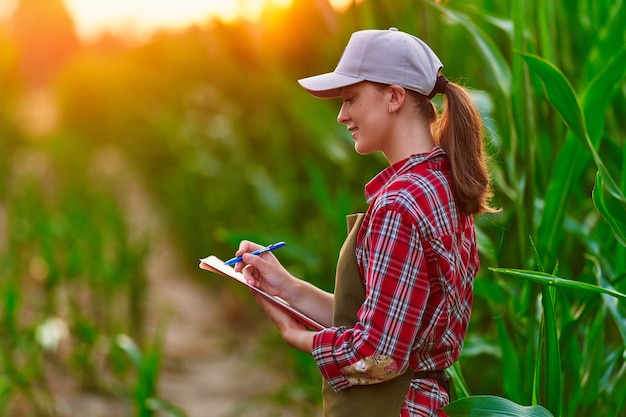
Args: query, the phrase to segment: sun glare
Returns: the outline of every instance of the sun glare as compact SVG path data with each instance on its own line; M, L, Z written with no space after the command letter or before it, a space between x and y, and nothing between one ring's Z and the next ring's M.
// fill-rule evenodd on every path
M179 29L194 24L204 24L213 19L228 21L241 18L252 20L259 20L265 11L289 7L293 0L62 0L71 14L78 34L82 39L87 41L98 38L103 32L108 31L132 39L143 39L158 29ZM0 22L10 16L19 0L0 0ZM362 0L328 0L332 7L339 12L345 11L350 5L364 1Z
M66 5L75 19L77 32L84 39L96 38L104 29L131 37L142 37L149 34L158 28L177 29L193 24L204 24L214 17L227 21L239 18L254 20L259 19L265 9L288 7L293 0L136 0L65 0Z
M363 0L330 0L330 2L333 8L339 12L343 12L348 9L351 5L355 3L357 4L362 3Z

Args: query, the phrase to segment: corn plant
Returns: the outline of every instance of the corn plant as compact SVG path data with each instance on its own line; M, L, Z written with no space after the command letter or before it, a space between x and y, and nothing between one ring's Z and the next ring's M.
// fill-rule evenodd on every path
M131 372L126 362L116 367L107 365L113 360L114 352L109 342L117 333L124 332L140 340L144 337L141 294L146 292L143 268L147 253L144 241L130 242L124 214L104 184L91 182L86 175L76 176L87 157L63 161L59 151L42 146L22 147L2 156L10 160L25 158L20 168L9 172L6 190L0 197L1 223L6 226L0 249L0 415L23 416L57 416L53 386L56 381L48 371L52 367L59 369L79 387L109 393L132 391L128 381ZM144 374L143 384L148 384L148 378L157 378L157 372ZM157 345L149 351L156 357L159 353ZM72 145L66 144L62 149L69 151Z
M135 417L151 417L155 415L161 415L167 417L184 417L184 412L168 402L163 400L158 397L156 383L158 379L158 374L161 355L160 341L158 340L147 346L142 351L131 338L124 334L116 335L115 342L116 346L128 355L136 371L136 381L132 393L132 397L135 408Z
M574 186L586 164L592 161L598 171L593 192L593 200L604 221L596 217L596 230L607 239L603 252L587 246L593 267L593 274L582 273L577 279L585 280L595 276L598 285L623 301L623 294L614 291L611 286L620 284L624 265L610 261L610 252L624 253L624 222L626 210L623 173L618 183L605 164L616 164L611 158L601 158L597 150L603 134L605 115L624 75L626 52L618 38L606 40L606 36L616 33L617 27L623 27L625 15L623 3L606 5L608 18L599 31L599 37L586 65L594 66L593 60L603 55L606 66L591 78L582 90L582 101L576 94L564 75L551 62L529 53L517 53L531 70L529 80L536 79L535 88L543 85L549 101L567 127L566 139L561 148L544 196L538 223L531 216L526 227L532 234L533 224L538 224L535 264L541 271L545 262L554 263L557 246L566 235L563 231L564 220L569 214L567 189ZM624 337L615 340L606 333L606 312L610 312L615 323L623 337L624 310L619 308L614 299L600 299L587 296L578 299L557 295L554 285L570 285L576 288L586 288L585 282L559 280L553 276L535 275L527 271L514 276L525 278L541 276L544 284L539 295L541 306L533 326L538 332L536 350L529 343L526 348L526 365L520 358L515 333L500 325L504 365L510 368L506 374L514 377L504 391L518 402L529 402L523 399L523 379L518 379L519 371L533 381L532 402L542 404L554 415L581 415L590 412L616 416L623 411L623 400L603 401L624 384ZM515 71L515 63L521 60L513 60L513 71L509 71L493 41L482 34L470 19L441 7L442 12L462 22L484 49L486 57L491 57L494 74L505 74L501 83L504 88L509 85L509 74L523 74L522 69ZM583 337L586 351L592 353L585 362L576 345L582 340L576 332L592 332L601 340L609 340L607 345L595 346ZM514 28L525 27L521 16L526 12L520 3L513 2ZM524 80L513 76L513 90L525 96L532 94L531 84L522 84L515 89L515 80ZM511 97L514 109L530 108L525 97ZM525 283L521 287L523 297L530 301L536 297L532 287ZM547 21L540 21L539 30L549 30ZM511 270L493 269L497 273L513 274ZM588 315L571 314L581 307ZM533 156L534 144L529 144L527 155ZM514 43L522 51L524 43L521 39ZM618 155L617 166L623 161L623 153ZM544 19L549 19L549 15L539 14ZM522 29L513 32L522 36ZM592 314L592 307L601 310ZM533 312L529 305L524 311ZM525 193L529 188L522 184ZM582 242L584 247L592 242ZM545 43L544 50L551 50ZM567 272L574 270L568 265ZM522 127L518 121L515 126Z

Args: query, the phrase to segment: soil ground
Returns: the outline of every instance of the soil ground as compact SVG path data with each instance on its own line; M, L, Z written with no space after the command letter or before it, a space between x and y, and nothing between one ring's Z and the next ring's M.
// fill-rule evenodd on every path
M229 308L222 309L225 300L198 283L197 278L182 277L177 272L185 269L168 270L176 261L170 258L175 255L166 246L159 249L158 258L152 265L150 276L152 287L153 307L169 313L164 350L165 359L160 382L160 391L165 399L184 409L188 417L225 416L266 416L258 407L244 411L246 402L271 393L287 382L287 375L255 360L257 347L254 341L256 335L243 332L241 326L231 326L232 321L228 316ZM198 274L206 274L208 279L222 279L200 269ZM272 416L283 416L292 415L274 410ZM263 326L268 332L274 329ZM259 327L254 332L263 331Z

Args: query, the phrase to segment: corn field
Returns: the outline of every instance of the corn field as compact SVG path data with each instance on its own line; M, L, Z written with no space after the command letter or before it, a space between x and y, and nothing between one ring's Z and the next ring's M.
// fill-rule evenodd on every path
M200 281L207 275L195 269L199 258L211 253L229 257L243 238L265 243L287 241L279 256L293 273L331 291L337 255L345 234L345 214L366 210L362 186L386 165L381 155L356 156L348 133L335 121L340 102L310 98L297 84L296 79L333 69L351 33L359 29L396 27L424 39L441 58L447 78L468 87L484 118L498 213L476 217L482 266L475 283L474 309L461 361L449 370L453 383L452 403L445 409L449 416L496 415L577 417L626 415L626 19L626 4L623 0L461 1L362 0L339 14L325 1L301 0L259 22L217 22L180 31L159 33L141 45L116 44L81 47L56 71L47 86L60 115L55 129L36 137L16 121L15 110L28 90L20 70L20 45L0 25L0 303L0 416L57 416L48 380L51 366L73 376L82 387L125 398L138 416L184 416L184 409L163 401L157 389L161 335L146 331L144 299L148 284L144 272L151 243L133 231L118 197L119 179L108 181L99 172L108 166L100 157L112 148L129 159L164 216L163 233L177 245ZM266 342L297 377L271 400L291 409L320 402L320 376L312 360L269 338Z

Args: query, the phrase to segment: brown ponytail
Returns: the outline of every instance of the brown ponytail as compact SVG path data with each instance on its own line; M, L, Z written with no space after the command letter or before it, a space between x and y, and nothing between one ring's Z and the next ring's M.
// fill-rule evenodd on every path
M451 173L454 193L460 211L466 214L478 214L498 211L489 206L489 200L492 194L483 141L482 119L470 96L463 87L449 81L444 87L445 101L443 113L436 124L435 134L437 143L447 154L451 164Z

